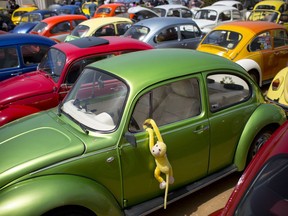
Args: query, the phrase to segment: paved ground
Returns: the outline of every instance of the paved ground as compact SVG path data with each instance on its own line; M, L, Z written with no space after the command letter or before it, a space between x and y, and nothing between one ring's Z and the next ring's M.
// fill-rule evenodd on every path
M186 197L178 201L167 206L166 210L161 209L149 215L150 216L206 216L210 214L216 210L223 207L226 203L239 178L241 173L235 173L219 181L214 183L209 186Z

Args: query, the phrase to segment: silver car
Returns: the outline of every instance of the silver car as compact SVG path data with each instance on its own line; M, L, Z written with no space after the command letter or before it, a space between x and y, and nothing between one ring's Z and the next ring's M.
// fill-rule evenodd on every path
M201 40L204 35L200 29L194 21L190 19L185 18L171 17L154 17L156 18L145 19L134 24L129 28L123 36L125 37L129 37L140 40L149 44L156 48L179 48L196 49Z

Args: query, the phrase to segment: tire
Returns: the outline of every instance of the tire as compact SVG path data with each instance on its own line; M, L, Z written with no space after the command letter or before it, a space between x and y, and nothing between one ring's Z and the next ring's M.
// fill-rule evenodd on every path
M273 132L274 131L270 129L266 129L261 131L260 132L255 138L252 143L249 150L247 160L247 166L250 162L255 156L258 152L259 150L263 145L271 136Z

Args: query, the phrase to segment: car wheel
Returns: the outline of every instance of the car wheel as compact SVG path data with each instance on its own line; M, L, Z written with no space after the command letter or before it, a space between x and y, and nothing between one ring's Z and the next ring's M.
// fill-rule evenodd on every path
M263 145L271 136L273 132L271 129L267 129L262 131L255 137L255 139L253 141L248 154L247 161L247 166L250 162L255 156L259 150Z

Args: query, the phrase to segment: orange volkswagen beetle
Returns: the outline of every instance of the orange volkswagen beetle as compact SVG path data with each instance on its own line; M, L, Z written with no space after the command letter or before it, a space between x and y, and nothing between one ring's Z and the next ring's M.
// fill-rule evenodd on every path
M197 49L197 50L212 53L229 59L241 65L261 87L263 84L270 83L279 70L280 70L288 65L288 36L287 29L282 25L264 21L236 21L223 24L216 27L203 38Z
M124 16L128 15L127 10L128 10L126 6L124 4L120 3L112 3L108 4L105 4L98 7L94 15L94 18L103 17L120 16Z
M71 14L67 15L62 15L50 17L43 20L34 27L30 32L32 34L36 34L52 38L54 40L57 42L63 42L65 39L67 35L69 35L72 30L80 23L85 20L87 20L87 17L83 15L74 15Z

